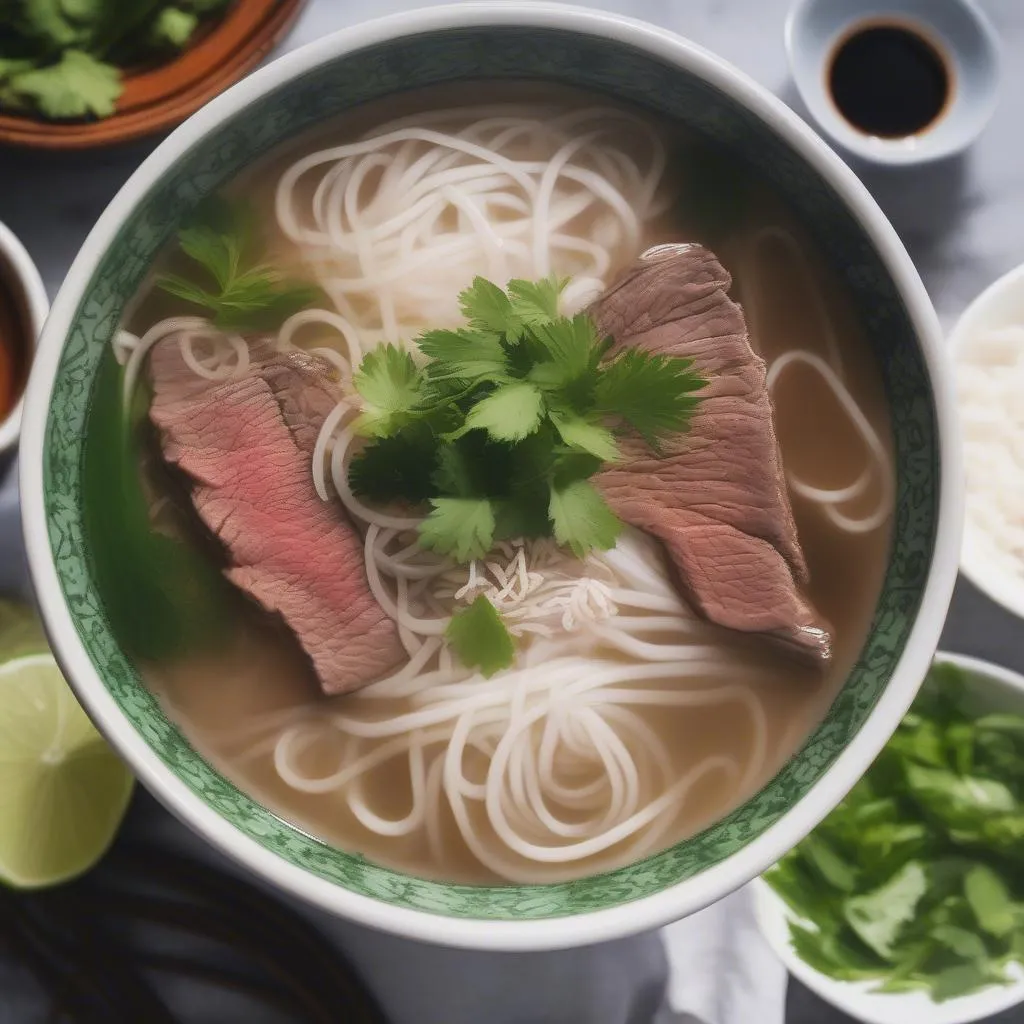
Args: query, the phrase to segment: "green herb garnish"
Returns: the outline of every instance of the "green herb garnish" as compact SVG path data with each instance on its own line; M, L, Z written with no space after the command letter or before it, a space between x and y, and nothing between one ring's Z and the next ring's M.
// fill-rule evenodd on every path
M54 118L76 118L92 115L103 118L113 113L115 103L122 90L119 72L113 67L80 50L70 49L65 51L59 61L42 66L34 66L8 76L5 86L21 104L34 106ZM8 106L19 105L9 101Z
M1005 965L1024 957L1024 715L998 714L974 717L962 706L963 673L948 664L934 667L919 698L879 758L839 807L814 832L764 876L791 908L811 925L791 924L792 947L809 965L838 980L874 980L884 992L924 990L938 1003L989 985L1006 983Z
M512 663L514 655L512 640L497 611L485 596L479 595L472 604L454 614L446 632L447 639L458 652L461 659L467 667L478 667L486 678Z
M103 595L103 610L123 647L133 656L147 662L168 662L208 648L210 642L223 642L234 605L234 592L216 565L189 544L153 526L139 466L146 448L143 441L149 397L141 383L129 408L122 402L124 371L109 354L99 364L82 466L83 518L90 551L90 568Z
M199 214L200 221L177 232L180 250L205 272L206 282L198 283L176 274L163 274L156 280L159 288L206 310L215 325L226 330L252 331L273 330L293 314L316 303L320 294L318 288L284 279L272 266L256 262L261 248L251 213L243 205L215 202L204 205Z
M6 0L2 5L0 43L0 107L59 120L111 116L123 88L121 67L135 66L184 48L192 39L201 19L220 12L230 0L131 0Z
M460 329L427 331L417 340L425 365L393 345L381 345L365 356L353 381L365 404L356 428L370 441L351 463L349 478L353 492L372 501L431 506L418 532L421 545L465 561L484 556L496 541L518 537L552 536L579 556L614 545L622 524L588 480L604 465L620 458L618 437L633 432L654 448L668 436L686 430L704 382L692 369L691 361L629 349L609 358L612 339L602 338L589 315L559 316L559 281L510 281L506 292L479 276L459 297L467 325ZM466 664L481 664L478 652L465 650L459 632L449 638ZM512 641L500 649L510 663Z

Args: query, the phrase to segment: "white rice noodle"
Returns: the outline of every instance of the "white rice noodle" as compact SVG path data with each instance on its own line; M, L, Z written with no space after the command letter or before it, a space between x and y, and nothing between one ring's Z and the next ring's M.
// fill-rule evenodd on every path
M772 246L782 249L798 272L802 284L789 300L810 305L814 312L825 355L804 348L787 350L770 361L767 374L767 387L771 395L786 370L795 366L802 366L818 374L831 392L863 443L866 457L864 468L852 481L839 487L825 488L812 485L787 468L786 477L790 491L818 505L831 523L847 534L871 533L889 521L895 507L895 468L888 450L847 387L839 345L818 284L799 244L790 232L780 227L772 226L756 231L747 244L743 268L743 301L752 339L756 342L763 329L761 302L760 268L771 255L766 251ZM874 481L877 495L873 508L863 515L853 516L841 510L841 506L864 497Z
M486 869L512 882L547 882L579 876L581 860L596 868L647 854L665 840L698 785L716 785L732 803L749 794L765 774L770 756L766 715L756 688L768 671L733 649L721 630L698 619L674 591L653 542L628 529L615 549L576 560L549 540L500 543L488 558L463 566L418 547L411 522L366 508L343 487L342 500L366 530L365 553L370 589L397 625L411 661L392 676L333 703L333 715L314 707L302 721L291 715L276 725L273 761L282 780L301 792L336 795L363 827L382 837L419 836L433 857L440 856L447 820L453 818L464 845ZM488 679L452 660L442 642L452 611L482 594L497 607L520 647L516 665ZM650 709L683 709L735 704L750 738L741 745L741 760L718 755L682 761L645 719ZM364 778L396 761L409 779L409 804L397 817L373 806ZM336 768L314 775L304 760L312 744L337 752ZM343 433L334 451L343 478L351 439Z
M338 311L367 344L383 339L404 344L426 327L452 326L462 321L456 295L479 273L503 284L512 277L537 278L552 273L572 280L562 299L567 311L575 311L603 290L608 272L634 256L644 226L667 208L668 198L661 186L666 161L663 146L650 124L612 108L592 108L565 113L553 108L510 106L442 111L426 119L403 119L385 125L363 140L318 151L295 162L278 180L275 214L283 234L295 242Z
M864 444L869 462L852 483L843 487L832 489L819 488L806 483L791 472L787 473L787 481L792 490L821 506L828 519L840 530L853 534L866 533L877 529L891 517L895 501L895 470L890 457L876 430L872 426L835 370L820 356L805 350L790 350L774 360L768 370L767 382L770 393L781 375L790 366L803 365L817 372L830 389ZM864 494L873 477L877 479L879 493L874 509L866 515L852 518L837 507Z
M183 358L187 350L194 362L194 367L201 367L201 372L204 376L230 366L232 358L238 360L242 358L234 343L222 332L213 327L208 320L202 317L171 317L160 321L147 330L139 339L124 331L117 332L113 341L114 353L124 365L123 398L127 408L130 403L145 359L152 347L165 338L179 335ZM203 360L194 356L193 346L198 340L209 344L210 348ZM232 371L226 370L224 376L229 376ZM249 365L246 357L245 369Z

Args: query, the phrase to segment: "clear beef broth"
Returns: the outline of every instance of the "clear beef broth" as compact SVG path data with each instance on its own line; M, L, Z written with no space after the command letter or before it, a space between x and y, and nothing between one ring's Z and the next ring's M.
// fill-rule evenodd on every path
M269 713L313 703L324 717L344 710L347 697L320 698L311 665L292 635L239 594L217 652L161 665L142 665L143 676L199 752L249 794L289 822L337 847L419 876L473 882L501 880L469 851L446 804L441 811L441 857L421 835L382 837L361 824L338 793L301 793L282 781L274 767L273 741L256 726ZM754 349L767 359L796 345L827 357L826 333L831 330L849 391L886 446L890 446L889 419L879 372L848 298L822 256L777 196L740 169L732 168L731 185L743 189L742 216L708 217L723 197L710 194L715 178L691 173L706 155L701 143L672 129L673 177L679 182L680 202L644 237L642 246L695 239L710 246L733 276L732 297L745 305ZM794 754L827 711L863 644L881 584L890 538L890 522L863 534L842 533L827 519L819 505L791 493L800 540L810 571L809 597L834 630L834 655L826 673L795 661L768 643L736 635L735 642L768 670L760 694L767 720L768 753L760 775L742 793L713 773L699 783L656 847L662 849L712 824L766 782ZM778 382L774 404L775 423L785 467L820 488L842 487L862 471L865 449L822 378L797 366ZM680 777L704 757L722 755L742 761L752 742L751 725L729 705L651 710L645 724L665 742ZM272 201L273 185L285 165L299 153L352 138L387 119L445 105L449 98L441 90L371 105L266 159L228 189L261 205ZM374 770L361 783L364 795L378 813L401 818L412 801L408 772L399 758ZM345 758L341 745L318 738L301 755L308 775L330 775ZM180 311L176 301L149 291L134 308L128 325L141 331L156 318ZM629 859L614 848L604 856L572 865L576 877ZM773 251L770 241L753 248L760 232L783 227L797 242L799 261L788 243ZM275 259L292 271L302 262L283 237L274 236ZM843 510L854 516L877 499L877 480ZM495 89L493 99L525 99L523 87ZM467 773L484 772L483 755L470 752ZM551 88L536 85L525 91L552 102ZM562 102L585 102L568 93Z

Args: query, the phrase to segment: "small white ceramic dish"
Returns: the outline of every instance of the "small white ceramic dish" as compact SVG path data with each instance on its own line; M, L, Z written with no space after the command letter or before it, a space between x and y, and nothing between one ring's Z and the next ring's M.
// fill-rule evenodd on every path
M981 293L965 310L952 331L949 344L954 366L961 360L974 339L989 331L1012 326L1024 326L1024 265L1020 265L997 280ZM972 518L966 515L960 569L973 584L990 598L1024 620L1024 580L1009 567L1006 558Z
M20 307L20 319L25 322L29 336L28 342L34 349L48 311L48 299L40 274L24 246L12 231L0 221L0 277ZM0 458L16 446L19 438L23 404L20 398L8 415L0 420Z
M756 918L767 942L793 976L824 1000L865 1024L968 1024L1001 1012L1024 1002L1024 966L1012 963L1006 973L1014 982L1005 986L995 986L941 1003L935 1003L923 992L891 994L871 992L872 983L836 981L812 968L795 954L789 940L789 920L799 920L766 882L759 878L754 882ZM1000 711L1024 712L1024 676L988 662L953 653L937 652L935 661L955 664L970 675L969 699L979 712Z
M874 163L892 165L920 164L952 156L972 143L991 117L998 97L999 57L997 38L988 20L970 0L876 0L866 3L851 3L847 0L796 0L785 25L785 40L792 76L802 100L821 129L848 152ZM882 138L859 131L838 111L828 85L829 68L834 50L856 27L880 24L906 26L933 44L951 68L952 94L940 116L922 132L903 138Z

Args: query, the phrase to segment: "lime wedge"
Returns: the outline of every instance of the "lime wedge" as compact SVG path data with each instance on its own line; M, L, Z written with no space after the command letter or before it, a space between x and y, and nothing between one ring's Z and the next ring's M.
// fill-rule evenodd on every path
M48 652L23 655L0 665L0 882L20 888L37 888L62 882L86 871L102 856L114 837L126 809L134 783L130 772L96 731L65 682L52 656ZM22 641L27 620L20 623ZM0 632L0 649L6 648Z
M0 661L8 661L26 654L43 653L48 652L49 648L43 629L34 611L30 608L10 601L0 600Z

